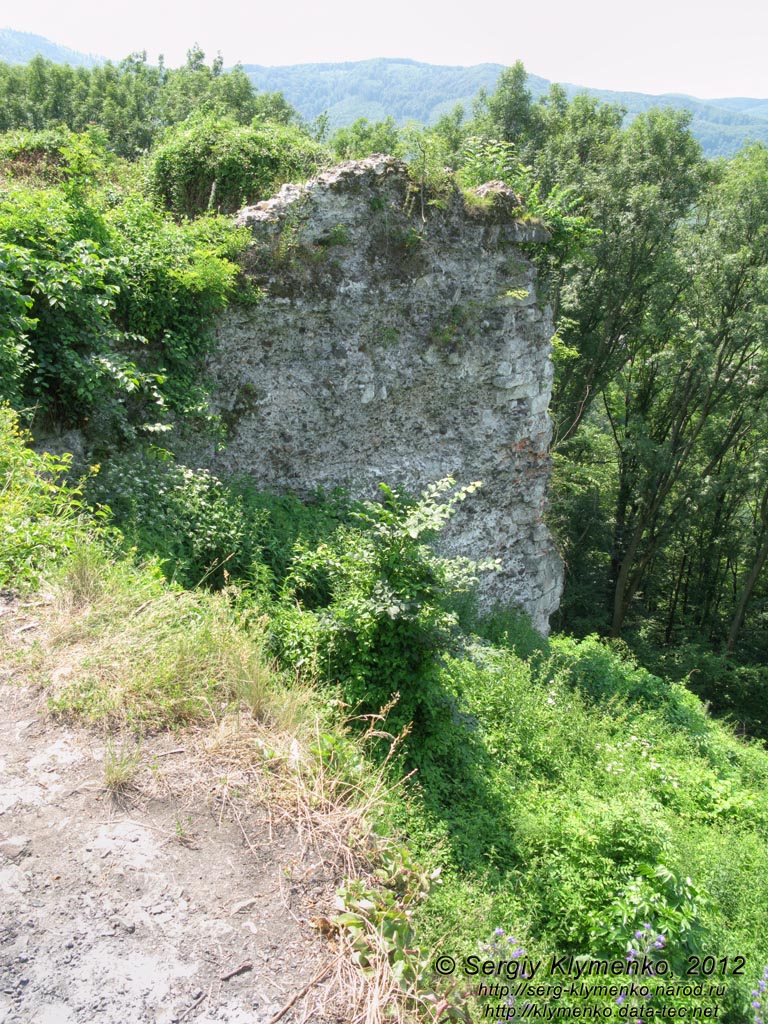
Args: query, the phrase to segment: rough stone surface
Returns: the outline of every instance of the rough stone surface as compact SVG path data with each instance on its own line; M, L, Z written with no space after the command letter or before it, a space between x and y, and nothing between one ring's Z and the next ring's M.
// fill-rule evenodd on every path
M0 862L3 857L13 862L17 863L25 857L30 855L30 850L31 842L29 838L24 836L12 836L0 841Z
M247 259L249 277L265 296L256 305L235 307L219 324L217 346L209 368L215 382L215 402L229 429L228 448L211 460L215 471L250 473L262 487L309 491L343 485L356 495L374 496L380 481L414 493L450 474L461 484L482 479L484 487L462 506L442 539L445 551L480 559L500 558L502 568L481 581L482 600L521 604L544 633L561 592L562 566L543 520L549 467L552 320L537 300L535 271L519 247L547 239L542 227L515 219L518 199L499 182L482 187L476 203L467 207L457 190L436 198L412 187L403 164L388 156L341 164L305 185L285 185L274 198L242 210L237 220L254 232Z

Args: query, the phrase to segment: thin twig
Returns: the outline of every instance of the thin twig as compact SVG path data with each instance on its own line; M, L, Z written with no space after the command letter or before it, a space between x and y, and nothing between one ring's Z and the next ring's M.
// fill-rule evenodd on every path
M192 1005L191 1005L176 1018L177 1022L181 1021L200 1005L207 997L207 993L203 992Z
M155 831L171 838L182 840L182 837L178 831L171 831L156 825L145 822L140 822L133 819L125 819L102 822L100 824L109 825L129 824L137 827Z
M316 984L323 979L340 960L342 956L337 956L317 974L299 991L292 997L276 1015L271 1018L268 1024L276 1024L295 1004L300 999Z
M241 817L234 802L227 794L227 798L234 813L241 832L251 852L255 856L257 856L257 852L249 838L242 823Z
M253 963L250 961L246 961L227 973L219 977L221 981L227 981L240 974L253 969Z
M135 616L139 614L151 604L155 599L153 598L146 601L132 611L131 616Z

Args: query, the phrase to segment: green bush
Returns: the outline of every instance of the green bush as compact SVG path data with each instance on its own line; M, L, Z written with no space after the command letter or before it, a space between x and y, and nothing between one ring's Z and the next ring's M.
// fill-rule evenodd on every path
M66 162L62 151L71 139L71 133L65 128L54 128L43 131L33 131L20 129L0 135L0 171L12 179L33 179L48 183L63 181Z
M72 458L35 453L27 446L31 438L19 427L17 415L7 406L0 405L0 586L31 588L37 586L73 552L81 548L99 532L106 533L94 518L85 514L79 487L65 482Z
M154 209L145 197L100 192L100 152L91 138L73 136L62 150L67 159L63 184L51 188L12 185L0 191L0 400L35 408L38 415L61 425L81 427L97 414L99 441L132 440L136 426L152 426L166 419L165 406L177 413L207 413L206 394L200 382L200 363L209 343L208 327L213 316L227 305L239 271L234 259L246 243L246 233L235 231L224 218L206 217L192 223L177 224Z
M141 371L123 350L125 340L112 319L120 267L102 243L107 231L96 213L74 205L58 190L11 189L0 195L0 313L3 374L0 397L18 404L24 401L66 425L80 424L95 405L123 404L139 394L150 401L157 401L156 378Z
M254 542L258 549L260 561L267 567L273 580L272 598L277 598L288 573L297 550L313 549L328 541L342 524L348 523L356 506L341 489L327 494L321 492L303 500L292 494L276 494L257 490L251 479L232 480L231 485L242 497L251 521L256 524Z
M129 455L112 457L88 484L87 495L90 502L108 506L122 530L141 555L153 554L158 557L167 576L184 586L192 588L203 582L210 587L221 587L228 576L240 578L250 575L255 555L255 538L259 528L259 513L248 515L241 497L207 471L192 469L174 462L168 454L159 450L133 451Z
M659 674L685 683L687 687L709 705L712 712L725 716L750 735L768 740L768 669L762 664L743 664L732 654L713 650L708 643L688 641L672 647L658 647L646 642L639 642L635 644L644 663Z
M134 348L142 367L161 376L160 391L172 411L207 416L207 394L200 380L200 364L211 343L210 325L215 314L222 311L235 291L239 270L235 260L246 244L248 232L235 230L224 217L208 216L179 224L156 210L147 199L132 194L104 214L119 271L119 291L115 298L114 319L128 338L134 339ZM242 303L252 297L245 285L237 292Z
M150 158L148 180L153 195L169 210L178 216L194 216L207 210L229 213L271 195L282 182L308 177L315 171L324 154L321 147L297 128L287 125L268 124L257 118L252 126L239 125L234 119L210 113L197 113L170 130Z
M303 618L290 611L288 618L275 620L279 645L281 627L292 639L281 641L284 658L293 647L306 659L308 644L300 642L302 628L318 643L317 664L329 679L341 681L346 700L366 713L376 713L399 693L399 703L391 721L404 724L412 721L419 736L435 732L435 723L443 719L451 704L436 682L435 671L440 655L451 648L457 624L456 615L448 610L449 596L472 585L477 566L465 560L439 558L424 541L440 530L459 502L480 485L474 484L446 496L456 483L447 479L425 491L421 501L411 504L383 485L384 502L380 504L367 502L351 516L356 525L340 527L329 541L314 548L298 547L283 586L282 603L290 609L301 604Z
M215 589L230 580L238 585L242 605L268 605L276 600L296 551L325 542L349 516L349 504L341 493L305 501L291 495L277 495L257 491L249 478L223 482L206 470L195 470L176 462L170 452L157 447L133 448L128 452L112 454L89 481L84 494L92 507L106 506L128 540L142 555L153 555L162 563L166 575L191 588L202 582Z

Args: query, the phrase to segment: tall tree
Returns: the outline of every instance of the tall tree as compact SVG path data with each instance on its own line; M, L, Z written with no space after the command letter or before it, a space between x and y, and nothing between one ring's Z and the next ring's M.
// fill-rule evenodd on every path
M757 146L732 163L698 209L698 220L681 229L674 261L664 261L669 277L666 289L659 288L631 342L630 357L601 391L617 449L619 471L611 568L613 592L612 633L617 636L649 564L678 522L695 508L702 480L708 480L721 464L735 458L765 402L768 389L763 341L768 324L768 151Z

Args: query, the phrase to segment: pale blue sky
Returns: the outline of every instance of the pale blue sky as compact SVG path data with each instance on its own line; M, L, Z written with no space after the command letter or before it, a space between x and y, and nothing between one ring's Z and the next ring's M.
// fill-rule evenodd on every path
M768 97L768 4L747 0L680 2L673 0L636 0L631 5L615 0L488 0L483 4L467 2L449 8L443 0L391 0L376 4L346 0L297 0L242 3L232 0L135 0L122 4L107 0L0 0L0 26L33 32L73 48L118 59L137 49L146 49L152 61L162 52L171 67L183 62L186 50L197 40L210 58L220 50L226 63L278 64L354 60L376 57L408 57L433 63L469 65L484 62L510 64L521 58L530 72L554 80L594 87L652 92L683 92L703 97L738 96Z

